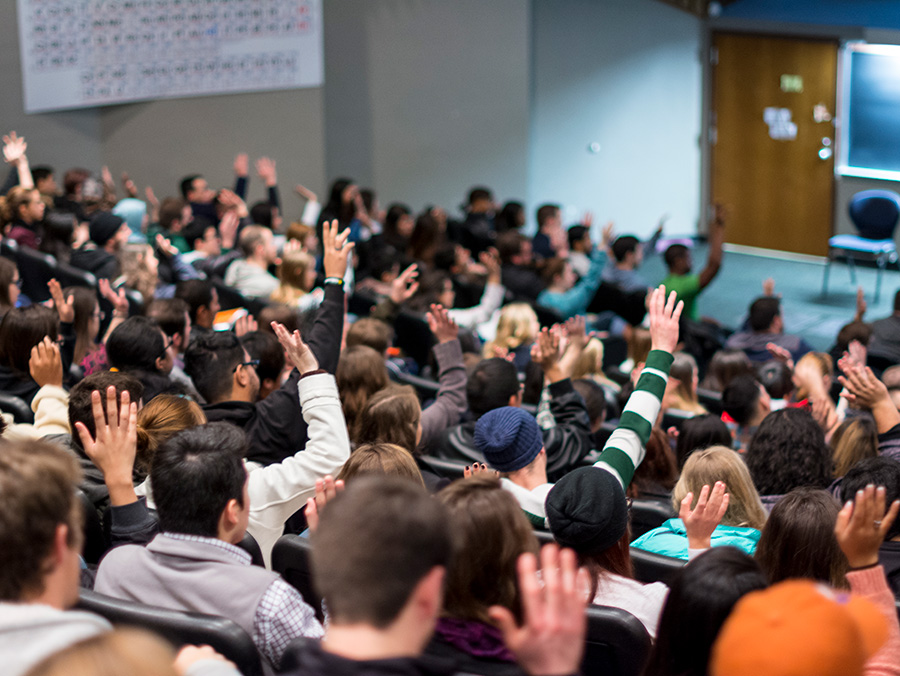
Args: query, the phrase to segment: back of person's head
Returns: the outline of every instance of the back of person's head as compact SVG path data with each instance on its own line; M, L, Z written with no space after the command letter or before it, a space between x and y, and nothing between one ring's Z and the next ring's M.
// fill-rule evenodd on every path
M696 381L698 374L698 368L697 363L694 357L688 353L680 351L673 354L673 361L670 371L670 378L677 381L675 389L678 395L682 400L695 403L698 401L696 391Z
M670 491L675 485L679 476L679 469L677 465L675 456L671 449L668 436L660 427L652 427L646 446L646 454L644 459L636 468L631 482L627 489L630 497L641 497L643 493L648 492Z
M437 567L446 568L450 562L452 549L449 521L445 507L408 479L386 476L357 478L322 511L318 529L311 535L313 580L328 607L330 621L336 625L364 624L381 629L389 627L400 615L418 584Z
M347 331L346 342L347 348L362 345L372 348L380 355L384 355L391 343L392 333L391 327L383 321L373 318L361 318L352 324Z
M4 257L0 257L0 310L6 311L14 305L10 293L10 287L14 284L17 273L17 267L16 263L9 259Z
M82 542L82 519L81 506L75 495L75 489L82 479L76 458L55 445L39 441L0 443L0 600L7 602L27 601L44 593L45 575L55 568L56 546L59 526L67 527L66 542L70 549L80 550ZM72 590L76 597L67 600L72 604L77 598L77 587Z
M9 309L0 321L0 365L11 369L21 376L27 376L29 372L29 363L32 348L42 341L48 335L52 341L58 340L59 328L58 316L56 312L42 305L32 305L26 307Z
M148 317L135 316L127 319L116 327L107 339L106 350L109 365L121 371L133 371L140 370L151 372L158 370L157 360L166 358L166 342L157 321Z
M467 206L471 207L481 202L493 202L493 194L490 188L483 186L475 186L470 189L467 198Z
M246 437L241 429L223 421L181 429L158 448L151 467L150 476L161 531L217 538L220 516L230 501L234 500L245 509L249 509L249 505L244 504L244 487L247 475L243 462L248 446Z
M198 404L182 396L162 394L155 397L139 411L137 421L137 453L135 461L136 469L145 474L149 472L153 458L160 445L178 432L189 427L205 424L207 420L205 414Z
M354 345L341 352L335 376L346 422L352 437L356 436L355 429L359 415L372 395L389 385L387 369L382 355L366 345Z
M68 262L68 255L70 254L76 225L76 220L71 212L53 209L46 212L44 219L41 242L38 248L43 252L53 255L64 262Z
M836 594L819 583L808 580L788 580L764 590L749 593L738 602L722 627L713 647L710 660L709 676L859 676L872 673L867 664L884 644L888 636L888 628L881 610L866 598Z
M628 357L632 360L635 365L645 362L651 350L652 342L650 331L641 327L635 327L632 331L630 336L627 340L627 351Z
M187 204L185 200L175 197L167 197L161 202L159 210L159 225L166 233L171 230L173 222L181 218ZM188 239L189 246L193 244L194 239ZM205 222L210 223L202 218L201 225ZM201 231L198 237L202 238L203 232ZM182 226L187 226L183 222Z
M521 202L513 201L507 201L502 207L496 218L496 223L498 232L503 232L517 229L523 226L525 222L525 211L524 206Z
M668 246L664 253L664 261L668 269L670 269L674 267L684 259L689 254L689 250L684 244L675 244Z
M732 379L722 393L722 405L725 412L737 423L742 426L748 425L756 414L758 410L761 393L759 384L753 377L749 376L738 376Z
M834 529L840 507L835 498L828 491L806 488L797 488L785 495L772 509L758 543L755 556L771 585L792 578L807 578L826 583L834 587L847 587L846 575L849 565L834 535Z
M182 234L191 249L195 249L197 240L204 240L207 236L207 232L211 227L218 235L218 230L216 224L208 218L201 216L193 218L182 230Z
M477 419L490 411L510 404L510 398L518 394L520 386L515 366L504 359L496 358L482 360L469 376L466 387L469 407L472 416Z
M241 344L252 359L258 359L259 363L256 369L260 381L271 380L276 384L286 364L284 350L277 338L271 332L260 330L256 331L247 333L240 337Z
M615 239L611 247L613 255L616 261L622 262L629 253L635 253L641 241L638 238L631 235L622 235Z
M174 664L176 657L171 644L153 633L137 629L117 629L82 640L54 653L30 669L25 676L179 676Z
M705 414L692 417L682 422L676 442L675 452L677 465L679 469L683 468L685 462L692 452L702 450L711 446L731 446L733 440L727 426L719 417L712 414Z
M518 407L503 406L489 411L479 418L476 424L474 435L474 445L483 456L490 467L504 473L516 472L528 466L536 459L543 449L543 434L534 416Z
M761 384L772 399L786 399L790 396L794 389L792 377L792 371L783 361L772 359L757 365L754 370L755 376L759 383Z
M559 257L555 257L545 261L541 270L541 279L545 286L552 286L560 278L564 276L567 266L570 265L566 259Z
M538 543L531 526L513 495L502 489L496 479L488 477L477 477L454 482L438 494L438 499L447 507L455 546L454 558L447 574L444 602L444 613L452 618L490 623L488 609L493 605L503 606L520 619L522 610L517 581L517 562L521 553L538 553Z
M413 259L427 263L432 263L438 248L444 238L440 223L431 213L427 211L417 216L414 228L409 239L409 254Z
M720 392L724 391L733 378L742 375L752 375L753 369L751 362L743 350L731 349L723 349L717 351L712 357L707 368L706 374L701 384L702 387Z
M262 330L269 331L272 322L282 324L288 332L292 334L296 330L301 330L301 318L296 308L282 303L271 303L261 309L257 316L257 321Z
M756 299L750 306L749 313L749 324L752 330L757 332L766 331L780 314L780 299L770 296L765 296Z
M352 451L351 455L342 467L336 479L346 482L357 479L363 476L395 476L405 478L420 486L425 486L421 473L412 455L405 449L397 445L389 443L376 442L360 446Z
M569 228L567 232L567 237L570 250L574 249L579 244L585 239L585 235L589 234L589 230L586 226L580 225L576 225Z
M258 246L266 244L271 235L271 230L259 225L250 225L243 228L239 237L238 246L244 258L249 258L253 256L256 251Z
M593 380L585 378L581 378L572 381L573 388L579 393L584 401L590 421L592 429L600 425L604 422L606 410L606 400L603 388Z
M278 275L282 285L288 287L306 292L312 291L315 281L315 258L310 254L304 251L286 252L282 257L278 271Z
M602 341L598 338L592 337L588 341L581 353L576 360L572 368L572 379L587 378L594 376L602 375L602 369L604 350Z
M537 316L533 308L525 303L511 303L501 309L494 340L489 345L510 350L534 341L540 328Z
M864 346L868 346L872 335L872 329L871 325L861 320L853 321L843 326L839 331L836 337L836 346L839 352L843 352L848 350L850 343L855 340L859 342Z
M900 461L889 457L879 456L861 460L844 475L840 487L840 497L843 504L854 499L858 491L864 490L867 485L872 485L884 487L886 492L886 504L890 505L896 500L900 500ZM900 518L893 523L885 538L889 540L900 537Z
M761 495L783 495L797 487L825 488L832 482L832 453L825 440L824 432L808 411L797 408L786 408L768 414L751 440L746 452L745 458L755 484Z
M419 439L421 408L417 395L411 386L392 385L382 389L371 396L359 414L356 431L357 443L383 442L396 444L411 453L415 452Z
M93 344L97 337L96 332L91 333L91 326L95 311L98 307L97 294L93 288L76 286L64 288L63 293L65 299L73 298L72 304L75 312L75 316L73 324L76 335L76 339L85 345ZM2 288L2 280L0 280L0 288Z
M230 332L212 332L193 339L185 352L185 371L191 378L199 394L209 403L215 403L229 397L232 390L234 370L237 366L245 361L245 350L237 336Z
M272 229L273 219L273 211L271 203L267 201L259 201L253 204L250 209L250 218L253 224Z
M591 574L592 582L592 598L596 590L598 578L606 572L630 578L634 577L628 547L630 539L629 514L625 493L617 478L607 471L592 467L581 467L563 476L550 491L546 500L547 521L555 539L562 545L573 549L578 554L581 565L585 565Z
M73 430L72 441L78 448L82 447L80 436L75 430L75 422L83 423L93 438L97 437L93 413L91 398L93 391L100 391L101 401L105 401L108 388L112 386L116 388L116 405L118 413L122 392L128 391L131 403L140 403L144 393L144 387L138 379L123 372L102 371L90 375L78 382L69 392L68 409L69 427Z
M521 254L523 246L528 240L526 236L517 230L514 230L503 233L497 237L496 246L501 263L506 264L512 263L514 258Z
M865 414L846 419L832 434L830 445L833 450L834 468L834 478L840 478L861 461L868 458L875 458L878 454L878 433L874 420Z
M832 358L829 354L821 352L809 352L801 357L796 364L796 369L808 369L816 372L820 375L826 391L830 390L833 380L834 371ZM797 401L809 398L809 392L805 386L798 387L796 395Z
M213 295L213 287L211 281L195 279L178 282L175 289L175 298L183 299L188 305L190 318L192 323L196 323L198 309L202 307L208 308L212 305Z
M727 526L762 529L766 519L766 514L747 467L738 452L724 446L713 446L702 450L696 451L687 458L680 477L673 491L672 502L674 509L678 512L681 502L689 492L693 494L692 509L696 506L702 487L706 485L712 488L718 480L724 482L730 497L729 505L721 523Z
M66 196L73 197L78 195L84 182L91 174L89 170L82 168L71 168L65 172L63 179L63 189Z
M163 332L170 337L178 335L184 336L187 328L189 309L187 302L179 298L168 298L164 299L156 299L150 303L146 310L146 316L156 321Z
M559 214L560 209L559 205L553 204L544 204L539 206L536 212L536 218L539 229L543 228L547 223L550 220Z
M766 588L766 579L755 560L734 547L714 547L693 560L690 565L682 568L670 579L668 596L660 617L656 638L643 676L706 676L712 646L721 628L735 605L745 594Z

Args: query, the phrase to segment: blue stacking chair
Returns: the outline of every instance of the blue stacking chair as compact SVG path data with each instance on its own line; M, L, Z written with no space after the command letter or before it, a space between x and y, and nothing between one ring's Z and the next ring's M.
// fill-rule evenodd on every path
M888 190L867 190L855 194L849 205L849 214L858 232L857 236L848 234L834 236L829 239L829 251L823 278L823 296L827 295L828 278L831 262L840 257L847 259L852 285L856 287L855 259L874 261L878 268L876 280L875 302L879 301L882 273L889 263L896 264L900 270L894 234L900 215L900 195Z

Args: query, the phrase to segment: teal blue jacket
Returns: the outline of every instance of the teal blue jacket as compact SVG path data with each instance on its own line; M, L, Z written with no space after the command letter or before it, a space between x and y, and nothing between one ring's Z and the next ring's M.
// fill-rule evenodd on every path
M605 252L598 247L591 253L591 265L587 274L574 286L566 292L553 292L546 289L539 294L537 300L538 304L555 310L565 319L578 315L585 314L590 303L601 282L601 275L607 259Z
M655 553L684 560L688 560L688 544L687 535L683 521L679 519L669 519L663 525L644 534L632 543L632 547ZM714 531L711 538L711 546L734 546L750 556L754 554L761 532L755 528L726 526L720 525Z

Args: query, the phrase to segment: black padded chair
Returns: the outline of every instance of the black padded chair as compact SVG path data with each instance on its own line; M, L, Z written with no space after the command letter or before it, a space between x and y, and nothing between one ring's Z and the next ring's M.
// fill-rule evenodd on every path
M28 403L21 399L10 394L0 392L0 411L11 414L15 423L24 423L33 424L34 420L34 414Z
M538 530L536 529L533 531L541 547L547 544L552 544L557 543L552 533L548 531Z
M695 414L675 409L667 409L663 414L661 425L662 429L665 431L672 427L679 429L684 421L695 416Z
M422 455L417 458L418 463L439 476L451 480L462 478L464 475L465 462L439 458L428 455Z
M419 366L420 370L428 364L432 348L436 340L423 316L405 311L401 311L394 320L394 346L398 348L408 357L412 358Z
M81 489L76 489L76 496L81 504L84 518L83 522L84 542L82 555L86 563L96 565L109 548L98 511L88 496Z
M254 565L265 568L265 565L261 550L255 538L247 531L242 541L237 544L236 546L243 550L251 556L251 563Z
M316 616L321 623L325 620L322 611L322 598L314 588L310 556L311 552L311 545L308 539L295 535L284 535L276 543L272 552L272 569L280 574L291 586L298 590L306 602L315 610Z
M660 581L668 584L673 576L684 567L687 561L662 555L631 547L630 554L636 579L641 582L648 583Z
M54 276L57 263L54 257L24 246L19 246L16 251L16 261L22 283L22 291L33 303L41 303L51 298L47 284Z
M91 273L61 262L56 263L55 275L62 287L83 286L98 289L98 282L95 276Z
M696 392L699 401L711 414L719 415L723 412L722 397L722 393L712 390L698 387Z
M16 261L16 256L18 245L16 241L11 239L3 238L0 242L0 256Z
M635 498L632 503L630 511L632 535L633 540L649 531L662 525L667 520L678 516L670 504L662 500L645 498Z
M562 323L564 319L561 314L552 308L538 305L534 305L533 308L536 314L541 327L544 328L548 328L556 324Z
M139 604L106 596L82 588L76 608L102 616L115 625L138 627L152 631L160 635L177 647L184 645L209 645L234 663L244 676L262 676L264 672L260 656L250 636L232 620L218 616L183 612Z
M398 383L412 386L415 390L420 402L424 404L435 399L440 386L439 383L429 378L425 378L402 372L398 370L389 369L389 375L390 379Z
M377 303L376 297L363 292L357 291L348 298L348 313L356 315L358 317L368 317L374 307Z
M643 670L651 648L651 638L642 623L634 616L622 609L604 606L590 605L587 609L588 624L585 645L585 651L580 670L582 676L639 676Z

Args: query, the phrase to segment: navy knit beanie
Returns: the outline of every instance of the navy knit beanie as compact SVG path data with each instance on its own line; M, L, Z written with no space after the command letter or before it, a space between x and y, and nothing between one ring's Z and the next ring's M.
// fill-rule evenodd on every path
M616 543L625 534L628 524L628 508L623 488L615 476L603 469L592 467L583 467L566 474L555 485L548 494L545 505L547 519L554 538L562 545L571 548L580 553L590 554L604 551Z
M483 454L488 464L493 468L501 472L511 472L521 469L531 463L543 448L543 435L534 417L520 408L512 407L502 407L488 412L481 417L476 424L474 439L476 448Z
M89 234L90 240L100 247L104 246L118 231L124 222L123 218L108 212L97 212L91 219L89 223Z

